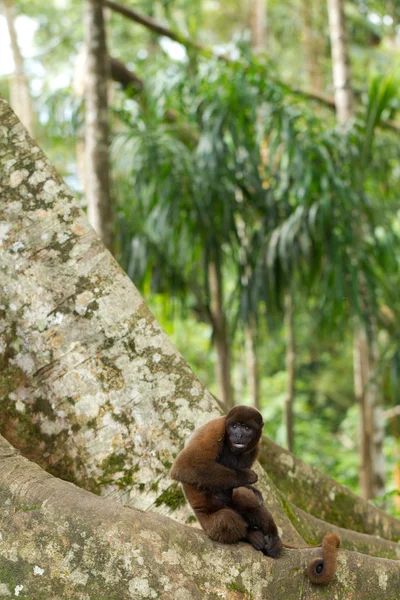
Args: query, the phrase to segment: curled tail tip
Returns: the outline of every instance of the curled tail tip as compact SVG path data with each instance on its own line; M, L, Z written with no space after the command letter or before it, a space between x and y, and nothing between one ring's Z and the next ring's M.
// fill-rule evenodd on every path
M336 548L339 548L341 544L341 540L340 536L335 533L329 533L324 536L323 540L322 545L327 544Z
M336 564L337 550L340 547L341 539L336 533L330 533L325 535L322 541L322 558L317 558L311 561L308 566L308 575L311 582L320 585L326 584L330 582L336 573L337 562Z
M327 567L323 558L318 558L311 561L308 566L308 576L311 582L315 584L321 585L329 583L334 576L336 572L336 568L332 569Z

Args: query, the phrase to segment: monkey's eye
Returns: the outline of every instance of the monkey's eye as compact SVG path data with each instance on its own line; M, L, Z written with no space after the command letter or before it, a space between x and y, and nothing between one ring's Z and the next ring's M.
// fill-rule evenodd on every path
M237 427L237 424L233 424L232 427L234 429L238 428Z
M248 431L250 431L250 427L249 426L245 426L245 430Z

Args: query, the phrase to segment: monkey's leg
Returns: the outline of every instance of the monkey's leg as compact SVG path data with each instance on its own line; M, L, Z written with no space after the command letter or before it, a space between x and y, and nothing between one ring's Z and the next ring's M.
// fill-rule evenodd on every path
M219 542L228 544L237 542L246 538L248 527L245 521L238 513L231 509L225 508L211 514L197 513L196 514L198 520L206 534L212 539Z
M241 487L233 490L232 497L232 502L233 506L253 530L260 530L264 537L264 543L263 552L267 555L276 558L282 552L283 546L275 522L271 513L264 505L260 505L260 497L254 493L252 489ZM251 537L256 539L257 547L251 539L250 541L258 550L260 534L252 533Z

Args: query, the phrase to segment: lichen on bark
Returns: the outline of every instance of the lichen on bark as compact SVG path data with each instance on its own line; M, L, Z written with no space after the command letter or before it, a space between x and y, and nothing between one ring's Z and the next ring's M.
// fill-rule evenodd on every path
M337 579L326 589L312 586L305 575L306 564L319 550L288 551L279 561L271 561L244 544L227 547L212 543L200 532L158 516L115 506L110 499L131 507L167 514L186 524L194 519L178 487L168 478L171 464L193 429L221 413L217 403L197 379L152 316L140 295L88 225L86 218L64 184L5 103L0 100L0 234L1 300L0 358L3 369L0 379L0 431L27 456L42 465L45 469L109 499L103 500L54 478L15 454L6 441L0 440L0 522L0 532L5 541L0 548L0 593L18 595L22 598L125 598L232 598L243 597L288 599L301 597L370 600L369 589L378 590L379 597L389 600L399 587L400 563L340 550ZM283 496L260 465L256 465L260 488L285 540L296 544L324 533L329 524L316 522L290 502L292 490ZM382 541L381 545L346 534L349 547L391 555L398 547ZM327 501L334 503L329 490Z
M120 506L114 502L98 497L71 484L54 478L20 455L0 436L0 577L0 594L27 600L53 600L59 598L86 600L139 600L143 598L161 598L165 600L233 600L239 598L286 600L298 600L300 596L309 600L325 598L340 600L373 600L372 590L380 600L397 599L400 574L399 563L391 560L377 559L343 551L339 555L337 576L327 588L312 585L308 579L306 568L309 560L319 554L319 550L288 551L278 560L269 559L246 544L225 545L213 543L201 532L181 525L161 515L146 513Z
M3 358L8 374L18 366L24 377L9 377L1 402L0 431L27 456L51 472L96 493L106 495L128 505L172 515L177 519L188 523L191 513L186 503L166 503L159 500L171 485L169 468L193 429L221 413L218 404L196 377L159 326L138 292L90 227L80 208L55 171L3 100L0 104L0 166L2 174L0 185L0 230L3 234L0 250L4 286L3 301L10 308L4 315L4 327L16 331L12 340L5 340ZM261 486L289 541L302 541L282 509L273 485L263 471L259 470ZM110 456L118 456L118 468L108 462Z

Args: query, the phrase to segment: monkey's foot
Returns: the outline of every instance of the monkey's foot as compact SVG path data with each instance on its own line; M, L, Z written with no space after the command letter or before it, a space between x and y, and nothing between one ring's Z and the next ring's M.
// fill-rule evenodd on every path
M264 535L264 546L263 553L267 556L274 558L278 558L283 550L283 544L279 536L274 536Z
M246 540L257 550L260 551L264 551L265 543L265 539L264 535L261 530L254 529L247 532Z

